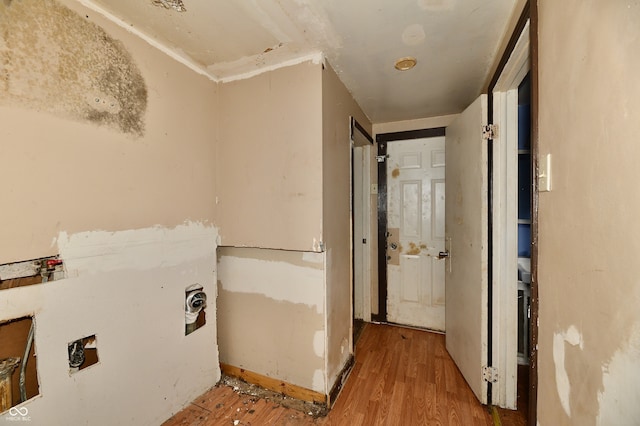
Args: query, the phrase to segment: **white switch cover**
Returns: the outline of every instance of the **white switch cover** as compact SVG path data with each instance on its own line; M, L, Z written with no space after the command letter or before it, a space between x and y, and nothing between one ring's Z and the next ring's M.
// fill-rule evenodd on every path
M539 164L538 179L538 188L539 192L546 192L551 191L551 154L545 154L541 159Z
M371 187L371 194L378 194L378 185L376 184L372 184Z

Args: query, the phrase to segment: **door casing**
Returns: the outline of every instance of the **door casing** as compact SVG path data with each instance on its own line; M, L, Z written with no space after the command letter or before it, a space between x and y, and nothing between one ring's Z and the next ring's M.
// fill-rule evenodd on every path
M387 249L386 245L387 235L387 225L388 221L387 216L387 173L386 168L387 144L395 141L445 136L445 127L437 127L433 128L407 131L388 133L384 133L376 135L376 140L378 148L378 196L377 201L378 229L378 310L377 314L372 314L372 320L378 322L387 322L387 292L388 288L387 273Z

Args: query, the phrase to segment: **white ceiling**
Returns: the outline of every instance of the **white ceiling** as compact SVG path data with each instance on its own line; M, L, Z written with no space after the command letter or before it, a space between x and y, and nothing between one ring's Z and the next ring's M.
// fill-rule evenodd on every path
M517 0L79 0L105 11L189 61L216 80L226 81L255 72L323 53L372 122L377 123L427 117L460 112L480 93ZM417 67L401 73L394 68L395 59L411 55L417 58ZM185 11L178 11L183 4Z

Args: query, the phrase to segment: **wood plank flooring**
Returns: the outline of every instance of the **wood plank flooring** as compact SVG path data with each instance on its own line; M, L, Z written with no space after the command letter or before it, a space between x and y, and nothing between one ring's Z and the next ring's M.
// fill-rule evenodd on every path
M221 425L322 425L326 426L341 425L439 425L443 426L494 425L488 410L478 402L445 349L444 336L423 331L386 325L367 324L356 347L356 363L335 405L326 417L315 419L305 413L248 395L239 395L227 386L217 386L193 401L190 405L163 424L163 426L191 425L196 426Z

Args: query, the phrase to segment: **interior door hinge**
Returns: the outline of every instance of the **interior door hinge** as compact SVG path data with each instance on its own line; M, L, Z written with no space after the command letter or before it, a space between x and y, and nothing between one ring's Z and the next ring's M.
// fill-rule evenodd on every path
M492 140L497 138L498 136L498 126L494 124L490 124L492 125L486 125L482 126L482 139L485 140L492 139Z
M388 154L386 155L377 155L376 158L377 162L380 163L385 162L389 156Z
M482 375L483 381L493 383L497 383L498 381L498 372L497 368L493 367L483 366L482 369Z

